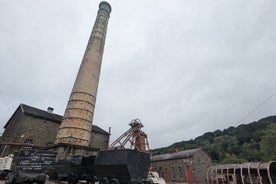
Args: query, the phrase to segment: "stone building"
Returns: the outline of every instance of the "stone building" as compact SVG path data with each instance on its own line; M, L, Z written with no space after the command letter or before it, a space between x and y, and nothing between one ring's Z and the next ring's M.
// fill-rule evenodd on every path
M151 158L151 166L153 170L159 173L159 175L165 179L167 183L178 183L201 184L206 183L206 175L208 168L212 165L212 161L209 155L204 152L201 148L196 148L198 149L193 149L189 150L181 151L176 150L175 152L171 153L153 156Z
M23 146L28 147L28 145L32 145L29 147L42 148L50 148L53 146L62 118L62 116L53 113L53 108L49 107L47 111L41 110L21 103L14 113L8 121L4 127L4 131L2 135L1 141L0 152L1 156L5 156L19 149ZM109 133L97 126L93 124L89 148L96 151L107 149L109 142ZM67 138L70 139L70 137Z

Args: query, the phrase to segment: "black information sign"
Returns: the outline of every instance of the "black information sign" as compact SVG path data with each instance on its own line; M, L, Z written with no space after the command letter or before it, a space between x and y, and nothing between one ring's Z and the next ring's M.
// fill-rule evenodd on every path
M28 173L33 173L40 172L38 173L44 172L54 165L56 154L55 152L46 150L20 150L19 152L15 154L14 163L15 169L18 171L22 171Z

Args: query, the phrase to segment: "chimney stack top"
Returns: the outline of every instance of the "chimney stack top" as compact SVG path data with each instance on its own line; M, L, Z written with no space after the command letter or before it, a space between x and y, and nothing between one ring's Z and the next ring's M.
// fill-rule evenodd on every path
M111 7L109 3L105 1L102 1L99 5L99 9L101 9L105 10L109 13L111 13L112 8Z

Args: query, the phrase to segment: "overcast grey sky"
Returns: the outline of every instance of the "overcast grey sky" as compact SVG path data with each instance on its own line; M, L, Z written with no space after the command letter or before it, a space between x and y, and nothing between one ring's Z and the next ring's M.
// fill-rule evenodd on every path
M166 146L175 142L194 138L206 132L250 122L276 113L276 95L247 117L242 119L250 111L276 92L276 0L270 0L155 0L138 0L134 1L110 0L112 10L109 22L95 112L94 123L107 131L112 126L111 142L129 128L128 124L132 119L139 118L145 126L144 130L148 135L151 149ZM21 102L45 110L50 106L54 107L57 114L63 115L83 55L93 26L100 1L90 0L77 1L73 0L16 0L0 0L0 124L2 128Z

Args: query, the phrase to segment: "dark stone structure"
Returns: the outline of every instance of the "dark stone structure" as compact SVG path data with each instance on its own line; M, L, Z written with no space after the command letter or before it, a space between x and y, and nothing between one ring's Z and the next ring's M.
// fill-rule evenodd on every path
M5 156L16 151L22 147L28 147L28 144L30 147L43 148L49 148L53 147L55 140L62 118L62 116L52 113L53 108L48 108L48 111L41 110L21 103L12 116L8 121L4 127L5 129L2 135L1 141L0 152L1 156ZM95 151L102 150L106 150L108 146L110 134L99 127L93 124L92 131L89 146L90 149ZM70 150L67 150L69 156L70 154ZM70 137L67 138L70 139Z
M175 152L171 153L153 156L151 158L151 166L153 170L159 173L160 177L163 177L166 181L166 183L180 183L199 184L206 183L206 175L208 168L212 165L212 161L209 155L200 148L196 148L198 149L193 149L189 150L181 151L176 150Z

